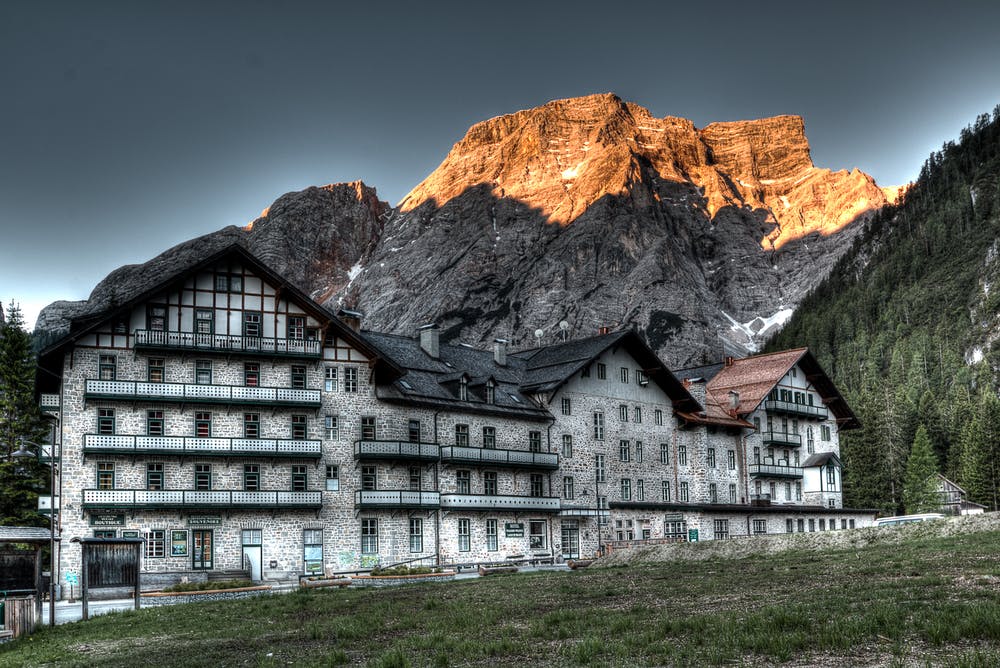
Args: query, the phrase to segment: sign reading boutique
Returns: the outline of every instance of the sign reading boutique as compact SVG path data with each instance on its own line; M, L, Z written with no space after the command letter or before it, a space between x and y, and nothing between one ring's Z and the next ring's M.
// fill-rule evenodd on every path
M220 526L222 522L221 516L215 515L193 515L188 517L187 521L188 527L209 527Z
M125 517L124 513L94 513L90 515L90 526L95 527L121 527L125 526Z

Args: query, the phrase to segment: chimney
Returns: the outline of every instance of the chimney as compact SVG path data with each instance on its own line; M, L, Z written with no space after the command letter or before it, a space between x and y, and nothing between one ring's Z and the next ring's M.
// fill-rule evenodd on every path
M729 393L729 409L731 414L735 415L740 403L740 394L736 391L731 390Z
M497 338L494 343L494 360L497 365L503 367L507 366L507 346L508 340Z
M612 327L604 325L606 326L600 326L598 330L599 335L607 335L611 333L611 328Z
M734 362L734 358L731 356L726 356L724 359L724 366L728 368L729 367L733 366Z
M358 311L354 311L346 309L339 309L337 315L341 321L351 329L356 332L360 332L361 324L364 314Z
M433 323L419 327L420 343L420 347L431 357L435 359L439 359L439 329L437 323Z

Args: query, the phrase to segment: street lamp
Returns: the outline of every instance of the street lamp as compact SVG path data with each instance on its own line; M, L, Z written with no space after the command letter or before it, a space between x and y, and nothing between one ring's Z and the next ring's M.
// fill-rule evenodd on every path
M57 471L57 464L55 460L54 447L50 455L50 464L51 468L50 477L50 557L49 606L50 627L55 627L55 598L57 565L56 554L56 544L61 539L56 536L56 517L56 490L55 483ZM15 462L21 463L32 457L42 457L43 446L22 438L19 449L11 455ZM27 449L28 444L37 448L37 454L33 453Z

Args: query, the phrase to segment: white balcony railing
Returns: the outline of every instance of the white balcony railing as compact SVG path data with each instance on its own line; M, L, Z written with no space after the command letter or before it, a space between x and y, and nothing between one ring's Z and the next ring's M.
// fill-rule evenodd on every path
M440 492L432 491L386 490L360 490L355 493L355 506L359 508L437 508L440 504Z
M108 454L173 454L177 455L252 456L318 458L322 456L321 440L214 438L122 435L114 434L87 434L84 438L84 452Z
M136 330L134 334L135 347L140 348L150 348L199 351L213 351L227 353L266 354L290 357L321 357L322 345L320 340L259 337L223 334L204 334L189 332L146 330Z
M549 453L515 450L480 448L460 446L442 446L441 451L441 459L447 462L515 467L554 469L558 468L558 455L554 453Z
M142 490L114 489L110 490L86 489L83 492L83 506L89 508L117 507L128 508L161 507L194 508L244 508L303 507L316 508L322 505L322 493L318 491L295 492L291 491L256 491L252 492L237 490Z
M557 512L561 511L561 501L559 497L541 497L506 495L442 494L440 498L441 509L454 510L460 509L475 510L495 510Z
M356 459L388 459L438 461L440 454L440 446L435 443L421 443L401 441L360 440L355 442L354 454Z
M748 468L750 476L765 477L803 478L803 471L802 467L766 464L751 464Z
M256 405L277 405L319 407L321 402L320 391L308 389L167 383L160 383L141 381L112 381L90 379L86 381L85 392L87 398L113 398L180 402L225 403Z

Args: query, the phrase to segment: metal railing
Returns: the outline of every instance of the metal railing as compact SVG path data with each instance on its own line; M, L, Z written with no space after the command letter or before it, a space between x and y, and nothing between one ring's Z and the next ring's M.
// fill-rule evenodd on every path
M480 448L460 446L441 446L441 460L447 462L482 465L493 465L497 466L554 469L558 468L558 455L554 453L549 453L515 450Z
M800 447L802 443L802 438L801 434L772 431L765 431L761 434L764 445L777 445L793 447Z
M125 508L270 508L278 507L289 508L319 508L322 504L322 493L318 491L255 491L233 490L190 490L84 489L83 494L83 507L88 508L120 507Z
M764 410L771 412L782 413L824 419L828 418L828 412L825 406L818 406L775 400L766 400L764 403Z
M383 490L360 490L355 493L355 506L359 508L437 508L440 504L440 493L435 491Z
M319 358L322 354L322 342L314 339L271 338L225 334L206 334L187 332L148 330L135 330L134 335L134 347L141 348L171 349L189 351L203 351L259 355L273 355L287 357L298 357Z
M764 464L755 463L749 465L748 471L751 476L772 477L799 478L803 477L803 471L802 467L782 465Z
M89 399L123 399L177 402L256 405L277 405L319 407L321 403L320 390L290 388L174 383L162 383L143 381L115 381L88 379L85 386L85 396Z
M561 511L561 499L557 497L542 497L507 495L440 494L440 505L442 509L495 510L557 512Z
M251 456L306 458L320 458L322 454L321 441L315 440L228 438L216 437L185 437L106 434L85 434L83 450L85 454L106 454L139 455L153 453L175 455L205 455L242 457Z
M361 440L355 442L354 453L355 459L395 459L429 461L437 461L440 457L440 446L436 443L419 443L404 441Z
M42 410L51 411L55 410L56 412L60 407L60 396L57 394L41 394L39 403Z

